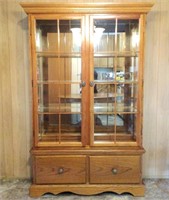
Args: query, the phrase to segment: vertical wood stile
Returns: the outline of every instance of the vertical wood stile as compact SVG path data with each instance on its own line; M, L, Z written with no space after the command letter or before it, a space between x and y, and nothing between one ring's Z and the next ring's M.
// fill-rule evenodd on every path
M89 83L90 85L90 81L94 81L94 73L93 69L94 63L94 47L93 43L94 39L93 30L94 32L93 22L94 18L92 17L90 17L90 22L88 18L88 21L89 31L90 37L90 39L88 35L87 42L88 42L89 54L90 54L89 57L90 62L89 63L90 68L89 70L89 74L90 80L89 78ZM94 115L94 91L93 87L90 87L90 117L90 144L93 145L94 145L94 134L95 130L94 125L95 121L94 120L95 116Z
M88 57L89 56L89 52L86 50L90 47L88 46L89 42L89 29L87 28L89 24L89 18L84 18L84 15L81 19L82 39L82 49L81 47L82 55L81 53L82 59L82 81L84 81L86 82L86 86L82 88L82 118L84 121L84 122L81 127L82 131L82 145L84 146L88 146L90 143L90 129L91 125L90 116L90 95L91 95L89 91L90 73L89 67L88 66L90 65ZM84 125L87 124L88 124L88 126Z
M39 133L38 122L38 97L37 90L38 92L37 75L37 62L36 45L36 40L35 42L36 35L35 37L36 31L36 22L34 16L30 15L29 20L30 20L31 30L30 28L31 46L31 52L30 52L32 59L32 82L33 102L33 135L34 145L37 146L38 144L39 138L39 134L36 133Z
M60 81L61 74L61 70L60 68L61 64L61 60L60 55L61 51L60 42L61 44L60 38L61 34L60 33L60 21L61 20L57 19L57 35L58 49L58 53L59 51L58 56L58 60L59 72L58 70L59 77L58 75L59 80L58 91L60 97L61 93L61 86L62 88L61 83L61 79ZM59 135L58 139L59 141L59 145L61 142L61 134L62 136L61 131L61 100L59 97Z
M117 92L116 94L117 90L117 84L115 84L115 105L114 103L115 111L115 116L114 131L114 141L113 141L116 145L116 143L117 137L116 139L117 133L117 121L116 123L117 117L117 113L118 115L117 110ZM118 24L118 20L119 19L115 18L115 52L117 52L117 41L118 43L117 38ZM115 83L117 79L117 72L116 74L117 70L117 60L118 58L116 54L115 59L114 71L115 75Z
M144 43L145 27L145 23L146 17L145 15L141 15L140 20L140 28L139 26L140 34L140 39L139 56L139 67L138 84L138 104L137 102L138 107L138 111L137 118L138 116L137 123L137 133L138 133L137 137L137 141L140 146L142 145L142 128L143 112L142 113L143 107L143 84L144 78L143 80L144 62Z

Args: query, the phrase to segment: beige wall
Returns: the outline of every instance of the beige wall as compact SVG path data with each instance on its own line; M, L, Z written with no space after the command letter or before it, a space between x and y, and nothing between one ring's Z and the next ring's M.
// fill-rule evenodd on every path
M143 131L144 137L144 145L147 152L144 157L144 175L147 177L152 177L169 178L169 0L158 0L154 6L152 12L150 12L147 18L146 50L145 55L146 55L145 64L145 82L144 105L144 127Z
M31 90L29 78L29 62L28 39L28 29L27 16L19 5L20 0L1 0L0 3L0 85L0 178L5 177L9 178L14 177L21 178L30 177L30 157L29 152L31 145ZM144 137L144 146L147 152L144 156L143 163L143 171L144 177L161 178L165 178L169 177L169 91L169 0L157 0L152 10L148 15L147 21L146 44L145 75L145 87L144 110L144 127L143 131ZM87 0L77 2L100 2L102 1ZM143 2L140 0L130 0L130 2ZM60 2L71 2L71 0L63 0ZM112 0L108 1L106 2L116 2ZM26 0L28 1L32 2L32 0Z

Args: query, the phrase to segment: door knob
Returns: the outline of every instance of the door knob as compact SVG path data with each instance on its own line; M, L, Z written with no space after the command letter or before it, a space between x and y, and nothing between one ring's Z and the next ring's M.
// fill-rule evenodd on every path
M94 87L95 84L94 81L90 81L90 87Z
M84 81L82 81L80 85L82 86L80 87L85 87L86 86L86 82Z

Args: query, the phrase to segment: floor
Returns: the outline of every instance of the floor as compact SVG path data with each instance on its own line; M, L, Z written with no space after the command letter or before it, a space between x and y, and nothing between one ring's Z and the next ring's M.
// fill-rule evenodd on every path
M60 200L111 200L169 200L169 179L145 179L144 182L146 186L146 190L145 197L134 197L128 194L119 195L112 193L105 193L97 195L91 196L81 196L69 193L65 193L57 195L46 194L39 198L36 198L38 200L55 200L53 199ZM35 198L31 198L30 198L28 194L28 189L30 185L30 181L28 180L0 180L0 200L31 200Z

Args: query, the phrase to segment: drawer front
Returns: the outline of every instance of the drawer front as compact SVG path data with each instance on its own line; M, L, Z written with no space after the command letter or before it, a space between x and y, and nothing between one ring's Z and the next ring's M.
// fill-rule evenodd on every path
M57 156L37 156L35 159L35 163L36 183L39 184L43 184L58 183L62 184L63 183L85 183L86 181L86 157L84 156L67 156L63 157Z
M141 179L140 160L140 156L91 156L90 159L90 183L139 183Z

